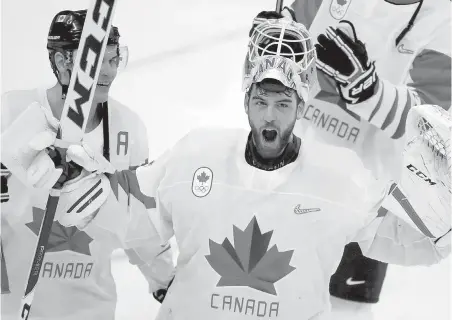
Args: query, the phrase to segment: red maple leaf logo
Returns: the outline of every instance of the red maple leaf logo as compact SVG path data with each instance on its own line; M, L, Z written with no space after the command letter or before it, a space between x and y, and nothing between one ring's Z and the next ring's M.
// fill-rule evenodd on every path
M47 252L55 252L68 250L91 256L89 245L93 240L85 232L78 230L75 226L66 228L57 221L54 221L52 226L47 248ZM33 221L25 224L35 235L38 235L44 215L44 210L34 207L33 208Z
M274 295L277 294L274 284L296 269L289 264L293 254L293 250L283 252L278 250L276 244L268 250L269 245L273 231L262 234L255 216L253 218L244 231L241 230L234 226L234 247L226 237L221 245L209 239L210 255L205 256L208 262L211 266L221 277L217 285L218 287L233 286L245 286Z
M205 183L210 179L210 175L209 177L204 171L199 175L197 177L198 181L203 184L204 183Z

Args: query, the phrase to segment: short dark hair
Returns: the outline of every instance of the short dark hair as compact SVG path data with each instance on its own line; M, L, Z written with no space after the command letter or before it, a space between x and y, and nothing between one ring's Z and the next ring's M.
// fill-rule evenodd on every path
M286 91L289 90L292 92L295 92L296 99L297 105L303 102L304 102L302 98L301 99L295 89L290 88L285 86L280 82L276 80L272 79L264 79L263 81L258 83L254 83L250 86L249 90L245 93L248 97L249 99L252 90L255 85L265 91L272 92L284 92L282 91L275 91L269 90L269 87L271 88L271 86L266 86L269 84L267 81L270 80L276 81L285 88ZM264 81L264 86L262 86L262 84Z

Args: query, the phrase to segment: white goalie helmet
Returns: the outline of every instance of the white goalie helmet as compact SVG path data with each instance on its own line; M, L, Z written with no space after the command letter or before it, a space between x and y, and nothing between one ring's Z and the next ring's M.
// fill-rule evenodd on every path
M287 18L280 19L263 19L254 29L250 37L248 47L248 51L244 66L243 75L243 84L242 89L248 91L253 83L258 83L265 79L271 78L279 81L287 87L294 89L302 100L306 102L312 93L312 89L317 82L316 71L315 67L316 63L315 47L309 32L305 26Z

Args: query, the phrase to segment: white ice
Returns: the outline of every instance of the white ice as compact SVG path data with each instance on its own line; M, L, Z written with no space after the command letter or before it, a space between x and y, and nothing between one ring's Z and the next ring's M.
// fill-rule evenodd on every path
M379 302L375 304L360 304L337 299L333 300L333 312L331 320L450 320L450 258L440 264L429 267L403 267L392 265L388 266L388 271ZM136 267L130 265L124 255L119 252L114 255L113 272L117 284L118 300L116 315L116 320L149 320L154 318L158 311L159 305L147 291L147 283ZM193 294L196 294L196 288L193 288Z
M261 10L271 10L274 6L275 0L178 0L172 1L124 0L118 4L114 24L119 25L123 43L129 45L130 55L129 66L117 79L112 90L112 95L138 112L147 125L152 158L156 157L191 128L201 125L247 126L247 120L243 111L243 94L241 90L241 75L247 35L253 16ZM45 44L49 22L56 12L66 8L79 9L87 6L89 0L57 0L27 1L25 10L23 0L2 0L2 93L9 90L30 88L44 84L52 84L54 80L49 64ZM334 319L399 320L423 320L427 319L444 320L450 318L450 258L440 264L430 267L406 267L390 266L379 304L370 305L334 302L336 313ZM145 280L136 268L130 265L123 254L114 254L112 271L116 281L118 294L117 319L149 320L154 318L159 306L148 292Z

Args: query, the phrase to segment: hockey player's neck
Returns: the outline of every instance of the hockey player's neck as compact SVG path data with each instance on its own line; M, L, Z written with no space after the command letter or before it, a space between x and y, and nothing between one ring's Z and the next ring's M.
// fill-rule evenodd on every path
M55 86L47 90L47 98L54 117L59 120L60 120L62 113L64 105L65 100L61 98L62 92L61 85L57 84ZM92 105L93 106L90 110L90 113L88 117L87 128L86 126L88 132L95 128L99 124L101 119L99 115L102 114L98 111L99 105L100 105L106 102L105 99L99 99L95 94Z
M298 157L299 152L301 144L301 139L292 134L289 139L289 141L285 147L278 154L273 157L263 157L258 151L251 133L250 133L245 151L245 158L248 164L262 170L269 171L273 171L283 167L295 161Z

